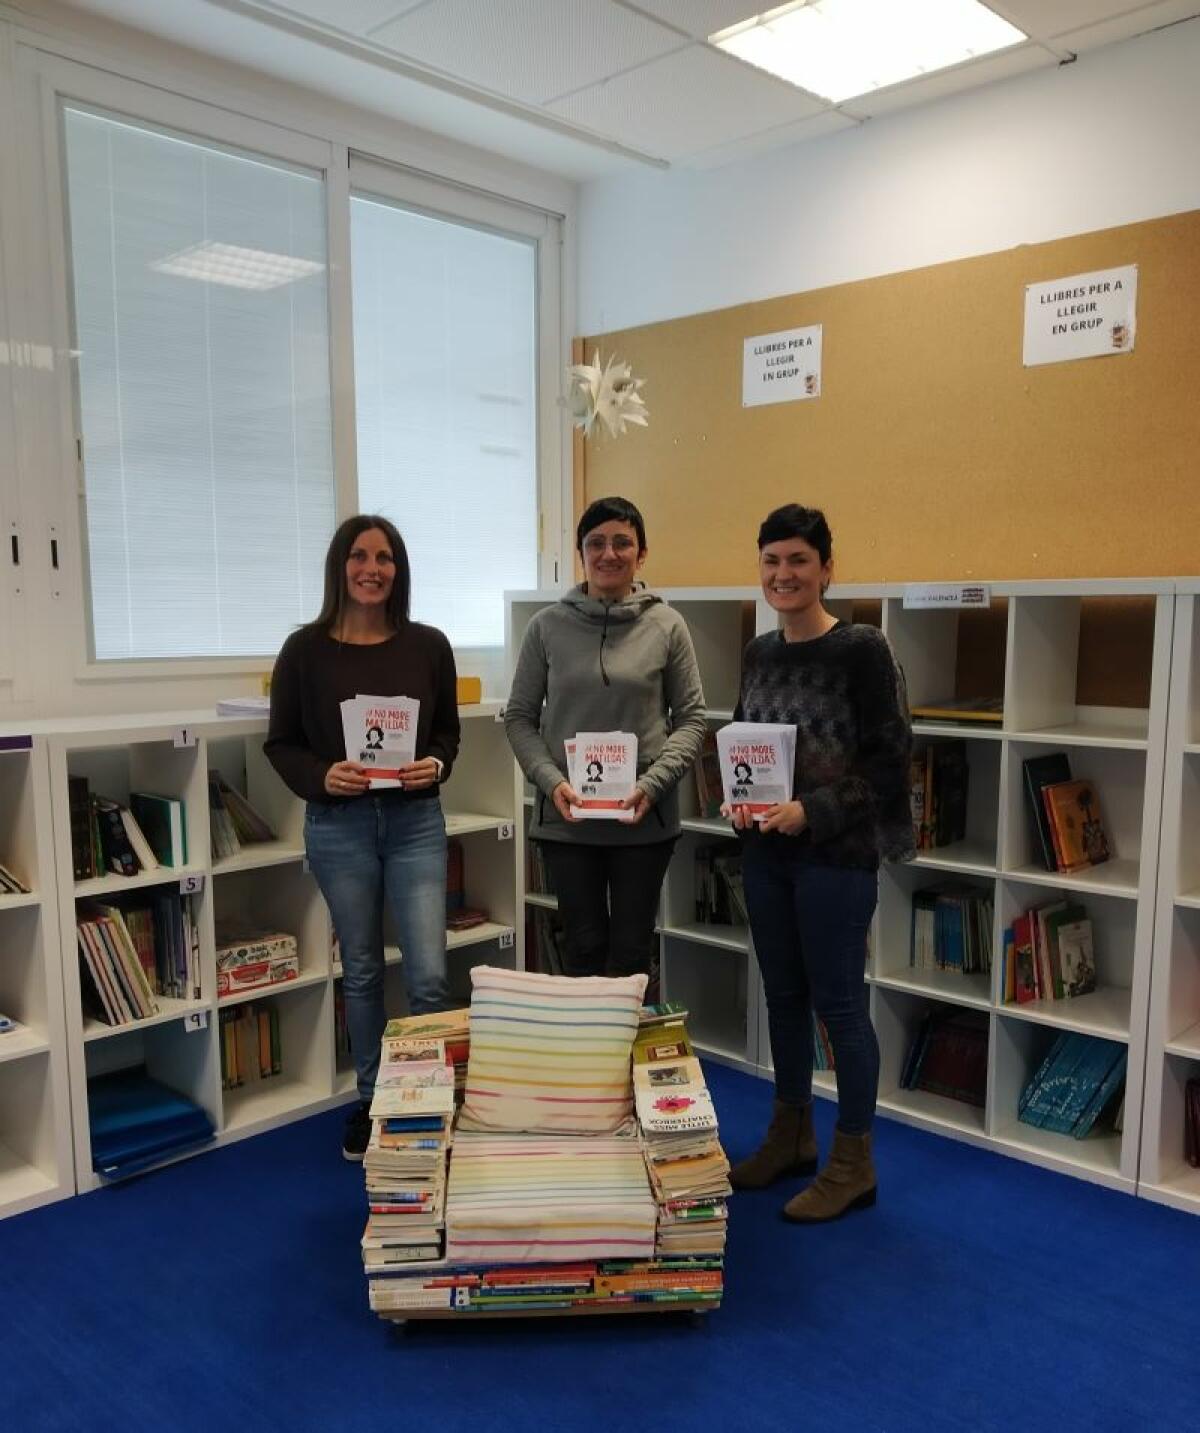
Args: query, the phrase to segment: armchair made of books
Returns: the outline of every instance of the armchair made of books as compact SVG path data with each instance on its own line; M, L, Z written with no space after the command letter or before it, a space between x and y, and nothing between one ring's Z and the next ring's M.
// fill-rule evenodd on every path
M463 1012L392 1022L385 1037L374 1134L365 1160L371 1216L363 1245L372 1309L392 1319L455 1315L644 1311L655 1308L713 1309L722 1295L728 1170L700 1065L691 1052L682 1010L642 1006L646 976L569 978L476 966L469 1018L469 1056L461 1109L453 1116L453 1075L443 1085L444 1128L405 1132L390 1078L390 1042L412 1043L416 1025L462 1018ZM424 1189L393 1187L394 1205L386 1205L377 1172L379 1155L420 1133L430 1139Z

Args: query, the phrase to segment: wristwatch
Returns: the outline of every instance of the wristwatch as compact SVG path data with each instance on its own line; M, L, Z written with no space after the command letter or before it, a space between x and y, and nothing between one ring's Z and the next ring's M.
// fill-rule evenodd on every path
M430 759L434 761L436 768L436 775L435 779L439 784L442 779L444 768L444 762L439 758L432 755Z

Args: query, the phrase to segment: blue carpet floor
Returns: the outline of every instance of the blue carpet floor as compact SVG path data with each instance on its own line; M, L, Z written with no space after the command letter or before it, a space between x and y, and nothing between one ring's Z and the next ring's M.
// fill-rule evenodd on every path
M339 1159L340 1115L337 1111L96 1193L0 1223L0 1426L7 1430L355 1430L394 1433L465 1430L787 1430L1193 1430L1200 1427L1200 1220L882 1120L876 1130L882 1196L876 1208L823 1228L792 1228L776 1218L784 1191L738 1196L732 1205L726 1303L694 1328L683 1316L412 1325L400 1336L368 1313L357 1244L363 1221L362 1172ZM718 1067L708 1069L728 1151L736 1159L750 1148L768 1107L769 1086ZM827 1141L833 1110L818 1102L821 1136Z

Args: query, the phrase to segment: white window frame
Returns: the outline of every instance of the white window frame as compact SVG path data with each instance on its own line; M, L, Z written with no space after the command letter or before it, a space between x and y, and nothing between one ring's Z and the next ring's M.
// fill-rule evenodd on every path
M355 437L352 383L333 358L350 334L348 175L345 147L44 53L38 57L38 76L55 349L61 431L61 528L64 540L60 560L63 594L75 613L72 659L76 681L108 682L131 677L145 679L261 672L273 662L276 651L248 657L164 658L97 660L92 656L83 523L84 478L77 387L70 355L72 280L67 238L66 159L62 113L65 105L75 103L225 147L319 172L325 187L335 522L354 510Z
M558 406L564 368L563 301L563 215L537 206L504 198L353 152L349 158L349 195L375 199L421 214L533 243L536 257L536 369L535 373L538 587L553 588L562 582L564 516L569 521L569 472L564 483L562 414ZM350 352L338 354L337 367L353 372L352 332Z

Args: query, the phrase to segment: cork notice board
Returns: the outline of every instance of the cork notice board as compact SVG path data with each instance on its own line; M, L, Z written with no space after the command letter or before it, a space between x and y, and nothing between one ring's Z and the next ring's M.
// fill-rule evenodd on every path
M840 582L1173 575L1200 572L1200 211L590 338L585 347L628 361L644 383L651 424L615 439L594 435L586 442L581 499L617 493L637 503L646 517L651 555L646 576L656 585L730 585L755 581L756 528L768 509L790 500L824 507L834 532L836 577ZM1022 365L1024 285L1126 264L1139 267L1135 352L1026 369ZM818 400L742 408L741 368L744 338L817 323L823 324L822 396Z

